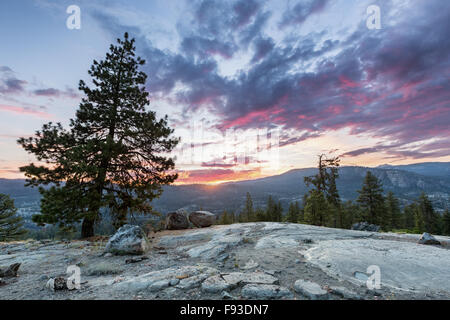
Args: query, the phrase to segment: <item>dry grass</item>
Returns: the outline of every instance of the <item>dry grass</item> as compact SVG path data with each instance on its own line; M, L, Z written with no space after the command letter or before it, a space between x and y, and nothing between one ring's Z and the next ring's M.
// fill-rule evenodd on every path
M87 275L92 276L113 275L118 274L123 272L124 271L120 268L116 266L103 262L96 264L89 267L88 267L86 271L85 271Z

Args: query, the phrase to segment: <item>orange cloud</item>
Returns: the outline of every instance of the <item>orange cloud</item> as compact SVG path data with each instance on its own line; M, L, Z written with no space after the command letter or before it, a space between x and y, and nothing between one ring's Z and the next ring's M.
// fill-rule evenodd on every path
M199 169L201 170L183 171L178 171L179 177L174 184L216 184L233 181L254 179L261 177L260 169L256 169L244 170L237 171L229 169Z

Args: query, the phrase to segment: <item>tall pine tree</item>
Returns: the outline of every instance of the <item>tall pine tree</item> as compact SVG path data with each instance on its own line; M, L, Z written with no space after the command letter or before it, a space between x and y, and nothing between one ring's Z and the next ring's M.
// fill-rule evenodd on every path
M94 224L101 218L100 209L108 207L118 227L124 223L128 215L134 213L152 213L151 200L162 193L162 185L172 183L178 176L169 172L175 167L173 159L163 155L171 152L180 139L170 137L174 130L168 127L167 117L157 120L155 112L145 109L149 103L148 94L145 90L146 74L137 69L146 62L135 55L134 39L130 40L126 32L123 40L117 39L118 45L111 45L105 59L99 62L95 60L88 73L92 78L93 88L89 87L84 81L80 81L79 88L85 95L76 113L75 119L71 119L69 130L64 129L60 123L49 123L44 125L41 131L37 131L35 137L18 139L23 148L45 164L38 166L32 163L19 169L27 175L27 185L38 186L51 184L50 188L39 188L42 195L41 214L32 217L39 224L49 223L69 228L82 220L81 237L88 237L94 235Z
M313 189L306 201L304 209L304 222L310 224L320 226L326 225L328 222L328 216L329 206L322 192Z
M255 220L255 216L253 207L253 203L252 198L249 192L247 192L246 197L246 202L245 207L241 215L244 217L242 218L244 222L251 222Z
M17 215L17 210L15 206L14 207L14 202L9 196L4 194L0 194L0 242L14 240L19 238L27 232L23 227L23 221L21 217Z
M275 214L274 219L273 221L277 222L281 222L283 219L283 210L282 206L281 201L278 201L278 202L275 208Z
M324 197L327 203L328 211L320 214L321 221L327 221L327 225L334 227L340 227L343 223L341 203L340 197L337 188L336 181L339 177L338 170L340 163L339 157L327 158L324 154L318 155L318 174L311 176L304 177L304 181L307 186L313 185L313 189L309 192L308 198L310 200L310 204L316 202L320 197ZM318 196L320 192L322 196Z
M425 193L422 193L418 201L418 205L421 217L417 218L423 220L423 231L430 233L439 233L439 215L435 212L431 202Z
M265 217L267 221L275 221L277 213L277 205L273 199L272 196L269 196L267 201L266 212Z
M396 229L401 228L403 224L401 211L399 201L392 192L388 192L387 196L386 197L386 213L385 218L387 221L385 222L390 224L388 225L388 229L392 229L392 228Z
M357 201L366 212L366 217L369 223L374 224L381 224L383 223L382 219L385 208L384 204L384 200L383 191L381 183L378 178L368 171L364 180L361 190L358 190L359 196Z

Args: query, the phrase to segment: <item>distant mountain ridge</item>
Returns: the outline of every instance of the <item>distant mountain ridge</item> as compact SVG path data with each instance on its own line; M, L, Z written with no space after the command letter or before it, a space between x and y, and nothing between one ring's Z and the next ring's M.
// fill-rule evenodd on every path
M304 183L304 177L317 173L317 168L292 169L282 174L258 179L226 183L214 186L198 184L190 185L175 185L165 186L161 197L153 201L153 207L163 214L180 208L209 210L215 213L220 213L224 210L241 210L244 205L247 191L251 194L255 207L264 207L269 195L282 202L285 211L291 201L301 201L303 196L308 190ZM339 169L340 178L336 181L342 200L355 200L367 171L370 171L382 181L385 193L391 191L395 193L403 205L415 200L423 192L427 193L438 211L450 207L450 163L445 162L441 163L425 163L409 165L395 166L385 165L374 168L351 166L346 166ZM18 179L14 180L0 179L0 193L10 194L15 200L21 214L28 217L35 213L39 212L39 204L40 196L36 188L24 188L24 180Z
M163 212L173 210L178 207L197 208L219 212L224 209L239 210L244 205L246 192L250 192L254 201L255 206L264 206L269 195L281 201L285 210L291 201L301 201L303 196L308 190L304 183L303 177L312 175L317 172L317 168L306 168L304 169L294 169L279 175L252 180L231 182L216 186L197 185L167 186L162 196L154 202L155 208L160 208ZM367 171L370 171L382 181L385 192L392 191L398 196L403 204L413 201L423 192L429 195L437 209L443 210L450 205L450 175L445 177L427 176L405 170L349 166L339 168L340 178L336 181L342 200L352 200L356 199Z
M378 166L377 168L388 169L392 169L403 170L423 175L432 176L446 176L444 175L450 176L450 162L428 162L424 163L421 163L405 165L389 165L387 164Z

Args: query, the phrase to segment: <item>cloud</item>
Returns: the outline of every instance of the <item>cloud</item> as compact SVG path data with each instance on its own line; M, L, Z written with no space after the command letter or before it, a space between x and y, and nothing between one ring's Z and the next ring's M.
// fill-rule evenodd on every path
M252 61L253 63L259 61L269 54L275 46L273 39L269 38L259 38L254 42L255 52Z
M240 170L240 171L229 169L198 169L200 170L183 171L179 171L179 178L177 179L177 183L186 184L211 183L217 183L247 179L252 179L258 177L260 173L260 169L248 170Z
M0 66L0 93L3 94L21 93L21 92L25 91L25 86L27 83L26 81L22 80L16 78L12 69L6 66Z
M252 0L241 0L236 2L233 6L233 7L235 14L234 19L237 23L238 26L242 26L248 24L253 16L256 15L260 8L260 4L258 1Z
M449 143L447 139L441 139L441 140L406 149L401 144L385 145L379 145L372 147L361 148L350 151L345 153L340 156L343 157L355 157L363 155L372 154L383 152L389 155L388 157L394 157L398 159L404 159L406 158L415 159L434 158L447 156L450 152L450 147Z
M28 107L19 107L15 106L3 105L0 104L0 110L16 114L25 115L29 115L34 116L39 118L50 119L54 116L44 111L38 110L34 108Z
M325 32L313 32L299 40L287 33L276 41L263 32L272 14L256 3L244 4L240 2L206 1L193 2L189 28L179 28L180 46L178 51L161 50L145 39L145 33L136 27L130 27L138 38L137 46L148 62L144 69L150 76L148 88L154 98L170 98L171 104L182 107L184 115L204 108L219 118L216 128L259 128L277 126L290 133L283 140L284 146L345 128L353 135L365 135L390 141L398 147L384 148L373 146L348 152L346 156L352 156L373 151L408 157L418 157L424 154L448 155L450 130L448 123L450 116L450 43L447 39L450 22L441 1L433 0L426 3L411 3L395 13L387 11L386 15L393 18L380 30L368 30L363 19L356 30L338 37ZM301 1L284 14L278 32L282 33L288 24L301 24L311 15L326 10L328 1ZM218 57L230 59L251 49L250 63L231 76L223 76L220 72ZM424 152L414 151L408 145L414 142L425 141L432 138L441 139L446 146ZM111 30L126 30L127 26L118 24L113 18L105 16L99 19ZM386 5L385 11L395 9L394 5Z
M53 88L48 88L44 89L38 89L33 91L33 94L37 96L53 97L55 98L64 97L73 98L75 99L80 97L80 94L77 93L72 89L61 90Z
M27 81L19 79L15 76L15 72L10 68L6 66L0 66L0 93L6 96L14 94L19 94L39 96L52 97L56 98L61 97L75 98L79 98L81 96L69 87L65 90L61 90L54 88L44 88L32 90L27 89L26 86L28 83Z
M216 168L214 167L221 168L230 168L235 167L238 165L233 163L229 164L225 163L211 162L203 162L201 166L204 167L211 167Z
M308 17L323 10L329 1L330 0L302 0L297 2L293 8L288 8L283 15L280 25L282 27L289 25L297 24L301 24L306 21Z

